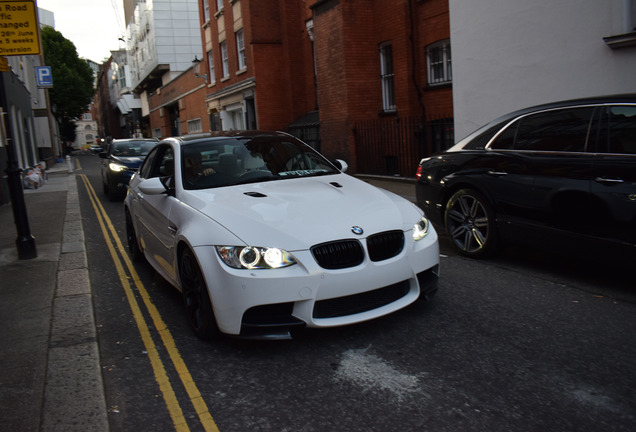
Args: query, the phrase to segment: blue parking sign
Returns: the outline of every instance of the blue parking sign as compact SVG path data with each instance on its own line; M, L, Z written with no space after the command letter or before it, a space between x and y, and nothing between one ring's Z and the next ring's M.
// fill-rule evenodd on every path
M38 87L53 87L53 80L51 68L50 66L39 66L35 67L37 82Z

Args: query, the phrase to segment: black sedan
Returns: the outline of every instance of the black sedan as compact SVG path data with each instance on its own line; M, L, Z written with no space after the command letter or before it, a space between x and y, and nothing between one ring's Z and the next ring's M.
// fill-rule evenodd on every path
M417 172L416 194L418 204L433 222L445 228L455 248L463 255L479 258L491 255L504 240L520 241L541 238L557 239L562 243L573 247L600 243L615 248L626 246L628 250L636 251L636 94L551 103L518 111L494 120L444 152L421 160Z
M125 196L130 179L135 172L136 172L146 156L158 143L158 139L130 138L132 139L115 139L111 143L107 144L105 150L98 154L102 159L101 173L104 193L108 196L111 201L122 200Z

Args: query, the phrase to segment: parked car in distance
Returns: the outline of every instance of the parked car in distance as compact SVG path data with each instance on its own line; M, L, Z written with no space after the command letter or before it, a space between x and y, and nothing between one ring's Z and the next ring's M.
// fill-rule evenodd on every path
M131 181L128 195L124 201L128 247L134 260L144 256L156 271L182 292L189 323L199 337L206 339L221 333L237 336L276 339L290 337L290 329L298 327L331 327L357 323L390 314L422 298L430 298L437 289L439 258L437 233L416 205L390 192L376 188L343 172L347 166L343 161L330 162L306 144L286 133L250 131L194 135L164 139L153 149Z
M520 110L494 120L444 152L421 160L417 172L416 195L418 204L435 223L444 227L458 252L469 257L485 257L496 251L501 242L549 238L571 247L601 245L609 250L636 250L636 95L620 95L553 103Z
M106 145L105 150L99 153L99 157L102 158L101 173L103 188L104 193L108 196L111 201L122 200L125 196L130 179L137 170L146 156L153 147L158 143L158 139L152 139L132 138L130 139L116 139Z
M95 153L99 153L103 151L103 147L102 149L101 145L95 144L91 144L89 147L90 152Z

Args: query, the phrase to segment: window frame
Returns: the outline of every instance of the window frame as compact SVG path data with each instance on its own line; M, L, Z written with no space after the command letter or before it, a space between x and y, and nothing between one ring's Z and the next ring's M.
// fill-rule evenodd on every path
M237 47L238 63L239 69L240 71L246 69L245 47L244 40L244 33L242 28L235 32L236 42Z
M392 44L391 42L385 42L379 45L380 61L380 74L382 98L382 110L385 112L396 112L395 93L395 76L393 63Z
M427 73L427 84L430 86L443 85L452 83L452 57L450 39L444 39L431 44L426 47ZM435 54L439 54L438 58L433 59Z
M222 66L223 78L227 78L230 76L229 65L229 59L227 45L227 41L222 41L224 42L220 42L220 46L222 62Z

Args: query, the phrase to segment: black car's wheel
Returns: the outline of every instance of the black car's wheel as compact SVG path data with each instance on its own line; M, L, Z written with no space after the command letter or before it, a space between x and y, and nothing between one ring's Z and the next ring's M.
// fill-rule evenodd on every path
M210 340L218 334L218 330L207 288L203 276L196 260L192 252L188 249L185 249L181 256L179 264L179 274L188 322L195 333L200 338L206 340Z
M461 189L452 196L446 206L444 218L446 229L455 248L463 255L476 258L482 258L491 255L497 247L497 235L495 227L495 215L487 199L477 191L470 189Z
M125 193L123 193L117 188L117 184L116 181L113 181L109 179L108 184L108 194L109 200L114 202L117 201L121 201L125 197Z
M135 261L140 261L143 257L143 253L139 245L136 235L131 216L127 209L125 213L127 243L128 249L132 259Z

